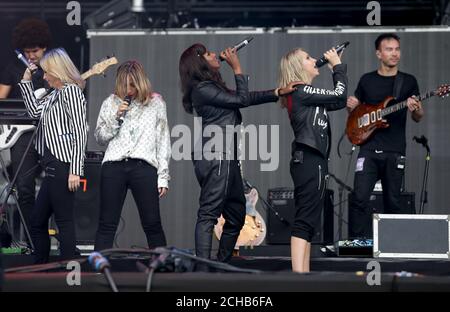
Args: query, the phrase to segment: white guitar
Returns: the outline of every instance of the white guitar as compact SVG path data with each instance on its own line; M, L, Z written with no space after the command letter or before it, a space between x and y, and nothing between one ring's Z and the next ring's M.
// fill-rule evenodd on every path
M17 141L22 134L34 130L36 126L30 125L0 125L0 151L11 148ZM85 80L89 78L94 75L103 74L108 67L118 63L118 61L115 57L111 57L99 63L94 64L91 69L90 69L81 75L82 79ZM36 98L41 99L45 96L46 92L45 88L39 88L34 93Z

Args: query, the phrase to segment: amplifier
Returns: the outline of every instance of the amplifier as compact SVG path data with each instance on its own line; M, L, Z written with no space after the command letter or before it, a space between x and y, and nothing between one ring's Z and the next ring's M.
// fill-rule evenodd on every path
M104 157L105 152L101 151L86 151L85 154L85 162L90 163L101 163Z
M373 213L368 215L367 216L366 220L360 222L364 222L366 224L365 235L363 235L367 238L372 238L373 234L372 227L372 214L383 213L389 213L384 210L383 193L379 191L375 191L371 193L368 205L370 210ZM415 205L415 192L403 192L400 199L401 211L402 214L416 214ZM349 208L348 212L349 238L358 238L359 235L356 235L353 227L354 221L356 217L351 209ZM348 202L351 203L353 199L353 193L349 193Z
M267 213L267 244L290 244L291 232L291 227L293 223L295 214L295 209L294 192L293 188L279 187L281 188L273 188L268 190L268 201L275 211L269 209ZM317 243L332 244L334 240L333 226L334 222L334 211L333 202L334 192L331 190L326 190L324 204L324 208L322 212L320 224L316 225L316 232L312 240L313 243Z
M75 193L75 201L74 205L75 211L75 216L76 238L78 244L83 244L85 243L94 244L96 232L99 220L100 204L100 183L101 163L105 152L99 151L87 151L85 159L85 172L81 186Z

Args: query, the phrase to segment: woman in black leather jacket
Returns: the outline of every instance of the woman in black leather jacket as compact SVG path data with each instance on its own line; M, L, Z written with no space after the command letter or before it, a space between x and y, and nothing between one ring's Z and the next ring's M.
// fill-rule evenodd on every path
M239 163L237 159L237 140L233 128L241 124L242 118L239 109L258 104L278 101L278 96L293 92L292 86L264 91L248 92L248 76L242 74L241 65L234 49L229 48L219 54L232 69L235 75L236 91L228 89L222 79L219 71L220 65L215 53L207 50L202 44L194 44L183 52L180 59L179 68L183 97L183 105L186 111L191 114L195 113L201 120L203 134L205 128L214 129L214 138L205 134L195 143L193 158L195 173L201 188L198 214L195 232L195 241L196 255L205 258L210 258L213 228L221 214L226 219L220 241L217 259L223 262L229 261L241 229L244 223L246 212L245 207L246 203ZM213 145L207 141L217 139L217 131L221 132L221 144ZM226 138L230 136L236 138L230 142Z
M327 162L330 144L330 129L327 111L339 110L346 107L347 84L346 65L342 64L340 58L334 49L327 51L324 55L333 71L334 90L329 90L311 87L312 80L319 74L315 59L311 57L301 49L295 49L282 58L280 65L280 76L279 81L280 85L285 85L293 81L303 81L297 87L295 92L281 99L281 104L287 109L295 137L292 146L292 159L290 165L291 174L294 184L295 207L296 211L291 233L291 249L292 269L296 272L309 272L311 241L320 222L321 212L328 173Z

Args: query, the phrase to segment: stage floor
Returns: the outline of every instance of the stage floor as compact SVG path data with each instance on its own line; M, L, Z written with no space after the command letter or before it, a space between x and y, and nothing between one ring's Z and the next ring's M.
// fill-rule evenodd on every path
M155 272L152 283L152 291L161 292L258 292L341 291L390 292L417 291L450 291L450 261L442 260L395 259L336 257L312 257L311 266L312 272L307 274L298 274L290 272L291 266L290 257L274 256L240 256L233 258L230 264L239 268L260 271L256 273L235 273L221 271L212 273L196 272ZM102 274L96 273L84 262L81 266L81 286L68 286L66 279L69 270L60 269L50 270L45 273L13 273L14 268L32 264L33 257L25 255L4 255L3 262L6 271L2 290L7 291L111 291ZM110 257L112 275L120 291L144 291L148 275L144 272L140 272L137 262L149 263L135 257ZM376 261L380 264L380 285L368 285L374 280L373 267L367 265Z

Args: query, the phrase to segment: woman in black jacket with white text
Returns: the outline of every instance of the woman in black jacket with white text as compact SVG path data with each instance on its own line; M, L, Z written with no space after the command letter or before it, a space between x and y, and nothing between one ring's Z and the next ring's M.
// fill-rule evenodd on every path
M193 159L196 177L201 187L199 202L200 206L196 225L195 236L196 255L205 258L210 258L213 228L222 213L226 221L220 241L217 259L223 262L229 261L245 219L245 198L239 162L237 158L237 138L230 143L225 138L230 137L236 137L233 128L241 124L242 118L239 109L254 105L277 101L279 95L287 94L293 90L289 87L266 91L248 92L248 76L242 74L241 67L235 49L229 48L221 52L221 56L233 70L237 89L233 91L228 89L222 79L219 71L220 65L215 53L207 50L202 44L195 44L183 52L180 59L179 67L183 96L183 104L186 111L191 114L195 113L202 118L202 130L210 126L217 130L222 132L223 144L219 146L208 144L212 137L202 136L194 147Z
M295 137L292 146L292 157L290 169L294 184L295 207L296 211L291 236L291 255L293 272L309 272L311 242L315 228L319 223L328 173L327 163L330 144L330 129L327 111L342 109L346 106L347 82L346 65L341 64L341 60L334 49L327 51L324 55L333 71L334 91L311 87L312 80L319 74L315 59L311 57L301 49L295 49L282 58L280 65L279 85L283 86L294 81L302 81L293 93L281 99L281 104L287 109Z

